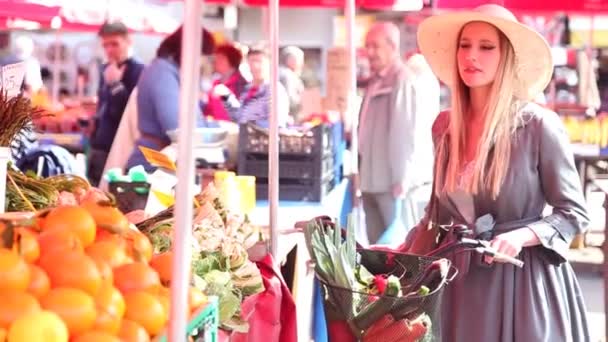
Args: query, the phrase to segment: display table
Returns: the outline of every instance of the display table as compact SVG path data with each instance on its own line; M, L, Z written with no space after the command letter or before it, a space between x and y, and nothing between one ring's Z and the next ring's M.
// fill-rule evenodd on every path
M581 181L583 193L587 198L587 193L589 185L592 185L596 174L604 168L600 163L608 162L608 155L603 155L593 154L593 155L575 152L574 156L575 162Z
M88 143L88 139L84 134L78 133L41 133L37 134L38 141L42 144L50 144L62 146L72 153L75 154L80 153L84 153L86 149Z
M352 207L349 186L349 181L345 179L339 184L326 196L322 202L301 202L279 201L278 224L279 230L277 255L275 259L283 263L288 262L292 264L285 266L293 271L292 294L296 304L297 316L298 341L311 341L313 329L314 309L313 301L315 298L314 271L308 267L310 258L305 242L304 233L294 230L295 223L302 221L307 221L317 216L325 215L338 218L345 223L346 218ZM258 201L256 208L250 216L251 222L259 226L267 227L269 220L268 201Z
M605 323L608 328L608 179L595 179L593 181L594 185L604 193L605 197L604 205L605 211L606 221L604 231L604 242L602 248L604 257L603 266L604 290L604 295L605 319ZM608 329L606 329L606 339L608 342Z

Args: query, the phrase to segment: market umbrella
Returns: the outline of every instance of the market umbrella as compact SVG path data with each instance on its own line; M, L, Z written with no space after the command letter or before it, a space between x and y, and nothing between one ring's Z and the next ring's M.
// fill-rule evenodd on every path
M542 1L520 0L436 0L435 7L441 9L454 9L473 8L480 5L492 3L501 5L513 11L540 12L558 12L579 13L594 14L598 12L604 12L608 11L608 1L598 0L562 0Z
M147 0L141 1L125 0L111 7L107 1L58 0L0 0L0 19L4 19L7 26L13 22L30 22L23 28L42 29L51 29L53 19L57 18L61 19L61 31L97 31L104 22L109 19L121 20L132 31L163 34L172 32L179 26L178 22L166 14L164 2L160 4Z

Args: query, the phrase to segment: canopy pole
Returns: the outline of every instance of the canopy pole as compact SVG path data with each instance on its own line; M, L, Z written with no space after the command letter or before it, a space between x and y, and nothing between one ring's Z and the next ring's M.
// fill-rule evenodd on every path
M194 129L197 121L193 110L197 104L197 95L199 87L199 66L202 40L201 9L202 0L185 0L184 11L184 20L182 36L180 79L179 123L177 176L179 180L176 189L175 222L173 251L170 314L169 341L176 342L186 341L188 297L189 292L192 249L191 247L194 187L194 159L192 154Z
M348 60L348 66L350 73L348 92L348 103L346 115L351 124L351 163L353 207L358 207L359 189L358 174L359 170L358 161L358 139L359 115L355 108L357 92L356 43L355 39L356 19L356 5L355 0L345 0L346 43ZM354 217L354 222L356 226L360 221L358 217ZM354 213L359 213L359 210L355 210Z
M51 21L51 28L54 30L55 38L53 49L52 76L53 74L52 82L51 97L53 106L57 106L59 102L60 84L61 79L60 75L61 73L60 69L61 49L61 35L62 19L58 16L54 16Z
M276 261L278 246L278 233L279 227L277 226L279 194L279 162L278 107L278 74L279 60L278 56L279 50L279 0L269 0L269 21L270 63L270 75L271 97L269 128L269 145L268 149L269 161L268 188L269 204L270 252Z

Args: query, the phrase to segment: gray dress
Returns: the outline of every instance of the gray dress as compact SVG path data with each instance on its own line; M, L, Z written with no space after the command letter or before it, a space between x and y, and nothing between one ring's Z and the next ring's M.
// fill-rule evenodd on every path
M475 236L490 239L499 233L527 226L539 236L542 245L524 248L518 257L526 264L520 269L508 264L485 265L479 255L468 252L450 256L460 272L457 278L446 287L442 304L442 340L448 342L585 342L590 340L586 311L581 290L574 273L566 258L570 243L575 235L584 231L588 223L585 201L565 131L559 118L555 113L529 103L519 113L521 123L513 135L510 167L498 198L493 200L487 192L474 196L459 193L440 196L436 219L445 225L451 222L472 224ZM437 143L446 131L448 114L443 112L435 122L433 133ZM416 232L426 226L429 220L428 214L408 236L406 246L416 238ZM541 217L546 203L554 209L552 215ZM481 216L486 224L474 224ZM443 243L452 238L449 233ZM488 217L492 223L487 225Z

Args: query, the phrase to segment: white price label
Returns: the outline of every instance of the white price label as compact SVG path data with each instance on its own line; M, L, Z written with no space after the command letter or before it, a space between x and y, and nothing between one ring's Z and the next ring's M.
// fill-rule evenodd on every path
M25 74L26 65L23 61L18 63L12 64L1 67L1 79L2 83L1 86L2 90L6 92L9 98L13 97L17 95L21 92L21 87Z

